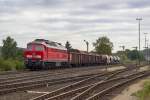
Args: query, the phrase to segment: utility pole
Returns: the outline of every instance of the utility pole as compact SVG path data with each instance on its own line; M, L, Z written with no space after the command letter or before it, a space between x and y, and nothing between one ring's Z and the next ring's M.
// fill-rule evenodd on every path
M145 50L146 55L145 53L145 58L147 61L147 65L148 63L148 42L147 37L146 37L148 33L144 33L145 37L145 48L144 46Z
M145 49L147 46L147 42L146 44L147 40L146 35L149 33L144 33L145 37Z
M89 42L85 40L83 41L86 43L87 47L87 53L89 50Z
M140 32L141 30L140 29L141 25L140 27L140 23L142 19L143 18L136 18L136 20L138 20L139 33L139 54L140 52ZM139 56L139 66L140 64L140 54Z
M149 63L150 58L149 60L150 57L149 56L150 53L149 52L149 44L147 39L147 55L148 65Z
M148 49L148 64L150 64L150 55L149 57L150 53L150 47L149 49L150 45L148 44L147 43Z

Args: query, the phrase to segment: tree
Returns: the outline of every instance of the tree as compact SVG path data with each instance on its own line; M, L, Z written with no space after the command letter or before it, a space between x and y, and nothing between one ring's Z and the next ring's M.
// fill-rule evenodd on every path
M0 47L0 58L1 56L1 45Z
M69 42L68 40L65 45L65 47L68 49L66 50L70 50L72 47L70 43Z
M97 53L102 54L106 54L110 55L112 52L113 47L113 43L111 42L110 42L109 38L105 37L101 37L97 39L96 42L93 43L93 47L94 46Z
M9 36L5 39L7 40L3 40L2 53L3 58L6 59L11 58L15 58L17 53L17 43L18 42L14 41L14 39Z
M138 60L140 58L141 61L144 60L144 56L143 53L136 50L133 50L129 52L128 53L127 55L129 59L134 60Z

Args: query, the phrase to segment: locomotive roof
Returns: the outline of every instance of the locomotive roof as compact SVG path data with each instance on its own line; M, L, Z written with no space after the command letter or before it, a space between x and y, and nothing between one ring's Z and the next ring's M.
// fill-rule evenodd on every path
M62 45L61 44L61 43L56 42L43 39L36 39L33 41L29 43L34 43L46 45L48 47L57 49L66 50L68 50Z

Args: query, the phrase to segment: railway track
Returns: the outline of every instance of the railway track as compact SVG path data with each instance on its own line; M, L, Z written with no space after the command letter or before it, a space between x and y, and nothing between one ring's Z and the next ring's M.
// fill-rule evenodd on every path
M66 68L68 69L62 68L64 69L59 68L61 69L56 69L45 71L19 71L21 72L17 71L3 72L0 73L0 81L10 80L11 79L15 79L19 78L26 77L36 76L42 74L49 74L49 73L53 74L58 73L63 73L61 72L65 73L63 72L69 73L81 71L98 70L96 69L100 68L98 69L105 68L105 66L92 66L94 67L89 67L75 68L68 68L70 69Z
M49 76L46 80L45 76L41 76L45 78L44 79L42 78L41 80L39 79L35 81L36 80L24 81L26 82L22 81L24 82L20 81L22 82L12 83L15 82L17 81L15 80L11 81L1 82L0 87L0 95L9 93L13 92L26 90L40 87L46 87L48 85L60 84L62 83L71 82L75 81L73 82L84 80L82 79L87 79L91 77L100 76L98 77L103 76L107 74L108 75L114 72L101 72L97 73L84 75L80 75L72 77L65 78L53 79L49 79ZM23 79L18 79L21 80Z
M150 75L150 72L142 71L144 72L139 72L128 75L121 76L119 77L104 81L99 82L93 85L93 86L89 88L85 91L72 98L71 100L105 100L103 99L102 99L105 94L106 94L110 91L116 88L117 88L122 85L130 81L132 81L138 78L144 77L145 76ZM46 100L50 100L52 99L48 99Z
M17 74L29 72L26 70L24 71L4 71L0 72L0 75L8 75Z
M1 76L0 80L0 84L6 84L10 83L23 81L28 80L40 78L44 77L53 76L67 74L72 73L72 74L76 72L81 72L81 70L84 74L87 70L87 72L94 70L92 71L97 70L98 70L97 66L96 68L90 68L82 69L80 70L75 68L71 70L70 69L68 70L69 69L59 70L54 70L53 72L49 71L35 72L28 72L21 74L16 75L18 76L13 76L9 77L7 76L3 78Z
M97 83L108 80L114 77L119 77L119 74L123 74L122 73L126 74L127 72L130 73L128 72L129 70L131 74L133 71L132 72L130 68L126 68L128 69L118 70L120 71L115 71L106 75L102 76L96 76L82 80L78 82L75 82L75 83L64 87L51 92L40 96L36 97L30 100L46 100L44 99L51 100L70 100L74 95L75 97L75 94L81 93L91 87L95 85L95 83ZM84 98L83 100L85 100Z
M127 67L126 69L123 69L111 72L103 72L98 69L102 69L98 67L91 68L93 67L88 67L86 68L82 67L84 68L63 69L55 70L52 72L47 71L37 72L30 73L26 72L22 74L15 74L16 77L8 77L8 80L6 77L6 79L1 77L2 80L0 80L0 95L2 95L18 91L24 91L33 89L38 88L50 86L55 86L63 84L70 84L79 82L80 83L81 81L85 82L85 87L83 87L84 85L79 86L81 87L76 86L79 88L71 88L72 89L65 92L62 92L58 95L60 95L63 93L69 92L72 91L78 91L78 89L81 88L79 93L81 93L91 87L91 84L93 84L98 82L99 81L106 80L110 80L108 79L118 76L118 78L120 73L120 76L122 71L127 74L129 72L125 72L125 71L133 69L132 70L136 67L130 67L132 68ZM61 76L66 76L64 75L68 75L67 77L63 77ZM51 75L55 77L52 79ZM90 82L92 83L90 84L87 83ZM59 88L58 86L57 90ZM23 75L25 76L20 76ZM82 80L87 80L85 81ZM105 68L104 66L103 68ZM39 100L41 100L40 98ZM65 98L64 100L66 100ZM59 76L61 77L58 77Z
M79 81L83 79L88 78L97 74L87 74L89 75L84 75L72 77L65 78L53 79L45 79L34 81L22 82L16 83L6 84L0 85L0 95L13 92L26 90L29 89L35 88L44 87L52 85L64 83L66 82ZM102 72L101 73L102 75Z
M0 72L0 78L2 76L6 76L6 77L10 76L11 78L12 75L25 74L33 73L34 71L34 73L41 72L39 73L44 72L51 72L49 71L55 72L59 72L63 70L64 71L68 71L72 69L73 70L77 71L81 70L84 71L82 70L87 70L92 69L90 70L100 68L104 68L108 67L108 68L120 66L127 66L125 65L117 64L119 65L110 65L104 66L106 65L102 66L88 66L78 67L66 68L68 67L62 68L54 68L49 70L45 70L33 71L26 70L20 71L12 71Z
M60 76L65 76L63 75L71 73L72 75L76 73L76 72L81 73L79 72L85 73L90 71L88 70L92 71L96 71L94 70L98 71L99 70L98 67L93 68L91 67L87 68L84 68L80 70L76 68L71 69L73 70L68 69L70 70L67 69L62 71L63 70L54 70L54 72L45 71L41 72L35 72L31 73L27 72L22 74L17 74L17 76L13 76L5 78L0 78L0 86L4 84L6 84L4 85L9 84L23 82L28 81L33 80L31 81L35 80L33 81L41 80L42 78L46 79L44 78L48 78Z

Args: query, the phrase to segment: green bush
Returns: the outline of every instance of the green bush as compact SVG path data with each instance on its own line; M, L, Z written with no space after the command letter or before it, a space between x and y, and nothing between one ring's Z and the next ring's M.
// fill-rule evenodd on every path
M5 61L1 59L0 62L0 68L3 72L4 71L12 70L12 65L9 61Z
M15 65L16 70L21 70L25 68L24 65L25 64L21 61L16 61L18 60L15 61L16 67Z
M15 70L20 70L24 69L24 65L22 61L15 60L11 59L3 60L5 59L0 58L0 70L2 71Z

